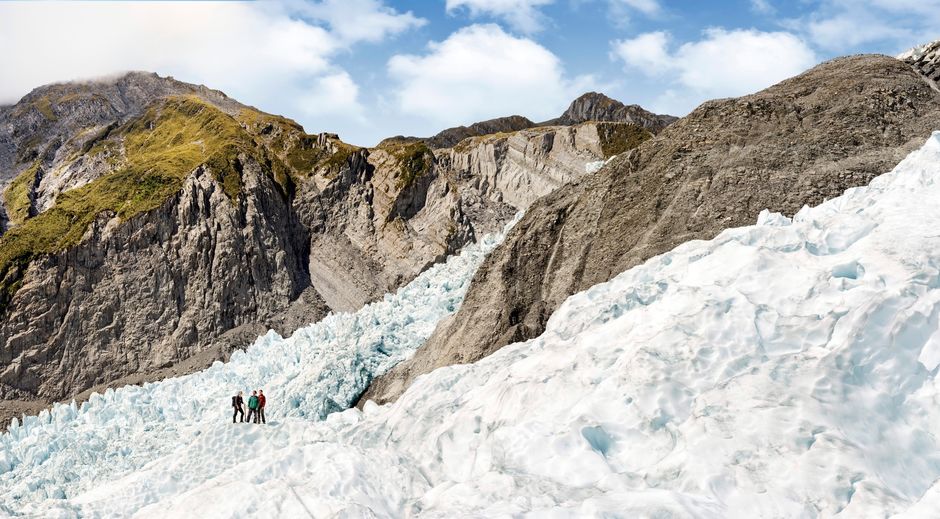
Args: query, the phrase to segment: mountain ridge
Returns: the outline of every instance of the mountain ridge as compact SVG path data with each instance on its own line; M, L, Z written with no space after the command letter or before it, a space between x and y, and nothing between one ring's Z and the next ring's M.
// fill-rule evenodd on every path
M517 115L495 118L473 123L468 126L458 126L445 129L430 137L425 138L409 136L395 136L382 141L399 140L412 142L421 141L434 149L454 147L466 139L492 134L513 132L533 128L551 126L569 126L587 122L609 122L630 123L644 128L655 134L679 118L673 116L654 114L635 104L628 105L597 92L587 92L572 101L560 117L536 123L523 116Z
M466 139L463 145L436 151L423 142L391 139L372 149L348 145L332 133L308 134L294 121L246 106L215 90L145 73L131 73L103 83L59 84L36 89L1 115L0 146L8 167L2 171L4 232L0 239L0 299L5 314L0 327L0 418L120 381L136 383L201 369L271 328L285 334L332 311L352 311L385 295L483 235L497 230L533 200L585 174L587 164L603 160L652 136L647 130L625 123L610 122L534 128Z

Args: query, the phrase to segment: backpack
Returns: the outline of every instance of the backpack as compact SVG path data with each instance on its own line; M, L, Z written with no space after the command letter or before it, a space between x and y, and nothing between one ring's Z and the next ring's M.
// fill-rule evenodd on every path
M232 407L238 407L237 404L237 396L233 396L232 399Z

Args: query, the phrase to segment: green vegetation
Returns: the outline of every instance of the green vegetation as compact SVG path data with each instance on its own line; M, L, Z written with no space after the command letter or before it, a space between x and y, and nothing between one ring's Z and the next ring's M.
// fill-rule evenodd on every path
M399 190L409 187L419 178L430 172L433 165L434 155L430 148L422 141L393 141L384 143L381 148L397 159L399 165L396 186Z
M243 109L236 117L256 139L263 142L266 149L273 152L274 156L270 162L275 175L275 180L284 187L291 186L308 177L315 171L325 169L324 175L330 178L343 167L350 156L361 148L344 143L334 136L329 139L331 146L336 150L331 152L330 147L318 145L318 136L306 134L298 123L285 117L267 114L253 109Z
M52 105L51 100L47 97L42 97L37 100L33 102L33 106L48 120L53 121L57 119L57 118L52 109Z
M97 130L94 135L85 141L80 152L82 154L98 154L103 152L108 147L116 145L115 141L107 141L106 139L117 126L117 123L113 123ZM82 132L82 134L87 135L93 129L87 129Z
M4 193L4 200L8 218L10 222L16 225L22 224L30 215L31 202L30 193L40 167L40 162L36 161L34 164L19 174L8 186Z
M606 158L635 148L647 140L653 137L652 133L641 127L633 124L612 122L599 122L592 124L596 124L602 151Z
M319 162L317 166L326 170L326 176L331 178L344 167L351 156L361 149L355 146L344 143L336 140L335 144L337 148L335 152L331 154Z
M254 144L235 119L195 96L182 96L167 99L163 104L151 108L141 117L118 133L123 136L126 161L125 169L138 177L139 191L134 197L115 209L122 218L154 208L179 188L183 179L199 165L206 164L230 198L236 198L241 188L241 179L236 162L239 153L253 154Z

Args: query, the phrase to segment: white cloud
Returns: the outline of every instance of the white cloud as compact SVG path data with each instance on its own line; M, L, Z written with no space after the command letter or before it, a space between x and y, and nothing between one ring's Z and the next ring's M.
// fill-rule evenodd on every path
M612 55L623 61L629 69L651 77L667 75L666 90L654 105L653 109L682 114L701 102L710 98L736 96L754 92L799 73L815 64L817 59L813 51L797 37L787 32L764 32L753 30L741 30L707 29L701 40L685 43L670 52L668 33L647 33L632 39L616 41L612 44Z
M514 114L519 114L538 120L557 116L574 97L595 85L591 77L567 78L559 58L532 40L509 35L497 25L470 25L454 33L442 42L429 44L429 53L422 55L396 55L388 63L389 74L398 84L397 109L404 114L439 122L443 125L465 124L483 119Z
M615 26L625 27L629 26L634 15L638 12L648 17L655 18L659 17L663 10L659 0L607 0L607 4L609 9L608 19L613 22Z
M542 29L545 22L545 16L539 11L540 7L553 3L554 0L446 0L446 10L450 14L462 8L467 9L472 17L487 15L504 20L513 28L524 33L533 33Z
M885 53L893 54L899 50L936 39L940 25L940 0L823 0L813 12L805 16L783 22L788 28L804 33L815 45L832 52L850 51L861 45L881 44Z
M610 0L611 5L612 4L624 6L637 10L647 15L653 15L657 14L662 10L658 0Z
M751 0L751 6L752 10L760 14L770 15L776 13L776 8L771 4L769 0Z
M332 74L316 78L312 81L313 87L307 93L302 95L299 102L301 110L307 115L313 116L336 115L356 119L361 122L365 122L363 107L359 103L359 88L348 73L340 71Z
M376 42L384 40L388 37L426 24L427 20L415 16L410 12L400 13L376 0L325 0L315 3L296 1L289 4L293 10L305 16L329 24L332 33L345 43L353 43L361 41Z
M322 3L222 2L0 2L0 70L5 71L0 86L0 103L13 103L32 88L52 82L112 75L129 70L147 70L223 90L234 98L267 111L291 116L334 114L333 118L319 119L307 130L355 130L354 121L362 119L358 85L338 64L338 56L358 41L377 41L425 23L410 13L399 14L376 0L326 0Z
M826 49L835 50L850 48L863 44L888 39L900 39L904 37L904 31L896 29L881 21L853 14L854 15L840 15L821 19L809 23L806 28L809 35L814 43ZM859 30L862 26L865 30Z
M619 58L631 66L641 70L647 75L662 74L673 70L672 59L668 52L667 48L670 37L668 33L663 31L659 31L642 34L632 39L618 41L614 43L612 52L615 58Z

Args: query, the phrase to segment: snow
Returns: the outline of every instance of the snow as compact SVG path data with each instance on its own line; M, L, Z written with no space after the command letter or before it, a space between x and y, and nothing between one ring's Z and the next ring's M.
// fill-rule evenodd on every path
M901 60L907 60L909 59L915 61L920 59L930 47L939 42L940 40L935 41L919 45L918 45L896 56L896 59Z
M593 161L585 163L585 173L592 174L598 171L605 165L618 156L614 155L605 160Z
M317 422L322 405L265 427L228 423L224 402L181 433L168 434L170 423L154 422L155 436L174 443L126 475L66 489L66 499L10 501L8 490L29 487L35 497L55 473L37 462L15 479L2 479L4 502L10 512L58 517L134 516L139 517L463 517L467 516L752 518L767 517L935 517L940 500L940 385L936 379L940 339L940 132L889 173L814 208L805 208L791 219L765 211L754 226L728 230L712 240L690 242L568 299L551 318L542 337L509 346L476 363L446 367L419 378L396 403L332 413ZM131 398L126 389L104 397L99 416L82 411L3 437L5 457L13 453L13 474L22 469L24 451L53 458L70 449L78 459L96 448L71 431L73 422L92 423L103 432L137 411L127 406L166 396L153 383ZM254 387L256 380L196 374L223 381L217 401L227 397L229 387ZM290 379L270 371L265 393L289 386ZM311 364L296 376L315 380L319 364ZM29 450L28 445L66 443L58 449ZM324 373L324 378L349 377L341 368ZM118 441L117 433L100 432L105 442ZM349 328L348 341L369 330Z

